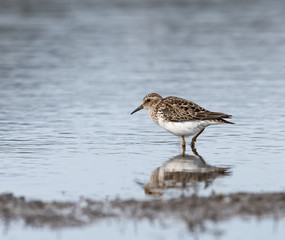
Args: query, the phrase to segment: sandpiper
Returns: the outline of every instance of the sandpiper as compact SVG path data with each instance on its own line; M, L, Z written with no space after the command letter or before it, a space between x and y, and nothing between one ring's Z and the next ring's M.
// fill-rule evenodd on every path
M219 124L234 124L234 123L224 120L224 118L231 118L231 115L226 114L217 112L212 112L205 109L193 102L177 97L171 96L164 98L156 93L150 93L143 98L143 103L130 114L132 114L142 109L147 109L150 117L153 121L166 130L177 136L182 136L182 143L183 155L184 155L186 147L185 137L191 136L195 135L192 139L191 144L192 149L195 149L195 142L197 138L204 130L207 126Z

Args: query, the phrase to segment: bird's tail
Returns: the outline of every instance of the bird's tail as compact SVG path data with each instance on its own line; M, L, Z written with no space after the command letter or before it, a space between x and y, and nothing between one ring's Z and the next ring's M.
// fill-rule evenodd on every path
M235 123L225 120L221 118L221 119L218 120L219 123L224 124L235 124Z

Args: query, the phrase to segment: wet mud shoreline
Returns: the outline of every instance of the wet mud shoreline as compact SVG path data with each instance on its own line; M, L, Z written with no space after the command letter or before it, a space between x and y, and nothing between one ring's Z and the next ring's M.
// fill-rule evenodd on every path
M94 224L98 221L106 219L121 220L147 220L165 223L169 221L177 220L187 225L189 231L200 230L205 230L205 224L210 221L216 223L223 221L229 220L235 217L246 218L255 218L259 219L268 218L276 220L276 221L285 217L285 192L278 193L254 193L214 194L207 197L192 196L183 198L166 200L158 199L150 201L128 200L124 200L116 199L108 201L95 201L91 199L83 198L78 201L57 202L57 201L50 202L27 200L23 197L17 197L11 194L0 194L0 218L8 227L10 223L18 221L23 222L25 226L35 227L39 228L44 227L48 227L52 229L58 229L68 227L79 227Z

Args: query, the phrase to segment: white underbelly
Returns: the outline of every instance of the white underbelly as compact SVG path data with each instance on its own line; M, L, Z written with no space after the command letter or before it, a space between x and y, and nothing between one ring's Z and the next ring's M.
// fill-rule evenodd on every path
M178 122L172 122L162 121L162 120L158 122L158 125L175 135L180 136L191 136L196 134L204 128L210 125L215 124L213 121L207 121L209 120L202 121L198 121Z

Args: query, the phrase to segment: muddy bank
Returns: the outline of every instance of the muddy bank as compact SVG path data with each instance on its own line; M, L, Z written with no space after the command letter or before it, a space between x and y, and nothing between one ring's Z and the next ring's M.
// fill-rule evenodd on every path
M1 220L7 224L17 221L24 222L25 226L59 228L68 227L77 227L91 224L104 219L115 219L139 220L146 219L164 223L168 221L178 220L186 224L190 231L197 229L204 230L206 221L218 222L238 217L271 218L277 220L285 217L285 193L264 193L260 194L240 193L225 195L219 195L213 194L208 197L203 197L193 196L185 198L166 200L139 201L135 200L122 200L118 199L104 202L96 201L89 199L82 199L76 202L48 202L27 200L23 197L16 197L11 194L0 194L0 214Z

